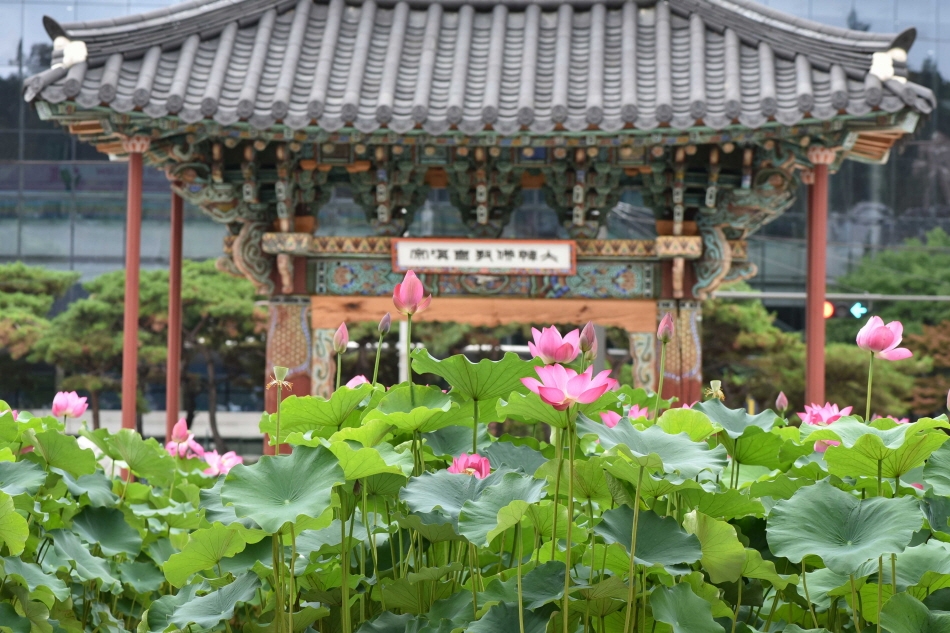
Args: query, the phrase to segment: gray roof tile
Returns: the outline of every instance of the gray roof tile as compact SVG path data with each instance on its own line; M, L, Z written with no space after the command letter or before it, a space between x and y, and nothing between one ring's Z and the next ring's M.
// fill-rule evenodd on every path
M894 79L883 82L868 74L872 53L887 50L898 37L837 29L789 17L745 0L702 0L531 2L519 0L366 1L356 7L337 0L196 0L151 13L95 22L60 25L47 19L47 30L87 42L89 63L46 71L26 80L26 98L58 102L70 99L87 108L105 104L121 113L138 109L155 118L175 114L188 123L210 118L227 125L243 120L260 129L281 122L295 129L315 124L332 131L350 125L367 133L384 126L403 133L418 125L436 134L455 126L468 134L490 128L511 135L523 128L548 133L558 125L577 132L593 125L611 131L629 123L646 130L667 123L679 129L700 125L721 128L735 121L754 128L773 118L791 126L806 116L827 119L841 112L864 114L876 107L892 112L907 107L929 113L935 101L929 89ZM900 45L908 46L914 33L900 35Z

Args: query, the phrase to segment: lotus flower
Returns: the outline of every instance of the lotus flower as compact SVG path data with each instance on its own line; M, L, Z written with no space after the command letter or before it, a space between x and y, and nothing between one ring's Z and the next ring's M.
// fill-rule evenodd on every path
M188 429L186 420L182 418L174 425L172 435L170 440L166 445L166 449L171 456L180 458L195 457L201 457L205 455L205 451L198 443L194 441L194 436Z
M650 416L649 407L641 407L638 405L632 405L626 416L631 420L635 420L641 418L649 418Z
M580 374L559 364L537 367L536 371L541 381L531 377L521 378L522 383L531 391L539 395L542 400L561 412L576 403L587 404L595 401L608 390L616 389L619 384L609 377L610 371L605 370L594 376L590 367Z
M667 313L662 317L657 330L657 339L662 343L667 343L673 338L675 331L672 313Z
M400 313L409 316L420 312L426 309L431 302L431 295L424 297L425 290L423 284L411 269L406 274L402 282L395 285L393 296L393 301L396 308Z
M347 382L345 386L351 389L360 386L358 385L366 384L370 382L364 375L357 375Z
M614 428L621 419L621 415L619 413L612 411L604 411L599 414L602 420L604 425L609 428Z
M875 357L895 361L912 357L912 352L905 348L896 347L901 343L903 326L899 321L893 321L885 325L880 317L872 316L861 329L856 338L857 345L863 350L873 353Z
M382 335L388 334L391 328L391 315L387 312L380 321L378 325L378 332Z
M914 488L920 490L924 490L924 488L923 484L919 483L912 483L909 485Z
M229 451L220 456L216 450L204 453L204 460L208 463L209 467L202 472L207 475L216 476L226 474L236 465L243 463L243 458L235 454L234 451Z
M586 354L589 353L591 357L595 357L597 354L597 339L593 321L589 321L582 329L579 336L579 347L580 351Z
M827 403L823 406L815 404L805 406L806 411L798 414L803 423L814 426L828 426L842 417L850 414L853 408L849 406L839 410L838 405ZM841 445L839 441L833 440L819 440L814 445L814 451L821 453L826 451L828 447Z
M788 400L784 392L780 392L777 397L775 403L776 409L781 412L787 410L789 405Z
M568 333L563 337L553 325L539 331L532 327L533 342L528 343L529 350L533 357L541 359L545 364L562 363L568 363L574 360L580 352L580 332L575 329Z
M336 331L333 337L333 342L332 342L334 350L338 355L345 353L349 342L348 330L345 323L342 323Z
M490 474L490 463L487 458L474 454L470 455L466 453L453 459L453 463L446 471L456 474L465 474L472 475L478 479L483 479Z
M0 416L4 415L8 412L12 414L14 421L16 421L18 417L18 410L13 410L7 409L9 410L0 411Z
M78 418L85 412L88 406L86 397L80 397L74 390L73 392L59 392L55 395L52 406L52 415L55 417L71 417Z
M898 418L890 416L887 416L887 418L892 420L898 424L909 424L911 423L910 419L906 417L902 418ZM883 419L885 417L875 414L871 416L871 421L879 419Z

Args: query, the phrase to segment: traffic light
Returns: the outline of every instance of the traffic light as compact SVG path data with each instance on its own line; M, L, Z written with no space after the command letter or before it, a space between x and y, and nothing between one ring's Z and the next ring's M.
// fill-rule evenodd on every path
M835 318L862 319L868 313L869 309L863 302L837 302L825 301L823 311L824 319Z

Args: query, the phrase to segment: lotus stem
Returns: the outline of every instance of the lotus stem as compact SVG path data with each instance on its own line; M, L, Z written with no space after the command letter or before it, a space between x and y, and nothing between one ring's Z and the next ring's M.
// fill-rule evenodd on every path
M552 538L551 559L554 560L557 548L557 529L558 517L559 495L561 480L561 473L563 466L563 449L562 442L563 436L562 429L556 427L555 432L555 441L557 457L557 466L555 478L554 503L554 509L552 523Z
M477 399L474 399L473 402L473 432L472 453L473 455L477 454L477 443L479 419L479 404Z
M658 386L655 399L654 414L654 420L658 419L660 402L665 374L666 349L667 343L663 342L661 345L661 356L659 370Z
M779 600L780 592L777 588L776 590L770 610L768 617L764 626L764 630L768 631L770 629L770 625L776 612L778 600Z
M878 580L877 609L877 632L881 633L881 613L883 598L883 556L879 556L878 563Z
M472 587L473 605L473 619L477 619L478 604L477 603L476 569L478 564L477 561L477 553L474 544L469 543L469 549L468 554L471 577L470 579Z
M858 605L858 597L854 575L850 574L849 576L852 595L852 611L856 631L864 630L861 624L861 617Z
M639 516L640 494L641 487L644 470L644 466L640 466L639 471L637 484L635 492L631 538L630 555L630 564L629 571L630 583L627 604L627 611L624 631L628 633L633 633L635 624L633 619L634 603L636 596L636 571L635 556Z
M341 628L344 633L352 633L350 621L349 602L349 558L346 549L346 503L342 485L338 490L340 501L341 551L341 577L342 581L341 588L342 593L341 608Z
M805 560L803 557L802 562L802 580L806 601L808 604L814 626L815 629L819 628L815 611L807 588L806 575L806 567Z
M276 434L274 439L275 447L275 454L279 455L281 451L280 438L280 415L281 417L280 407L282 399L282 387L279 380L276 385L277 389L276 422Z
M869 366L867 394L865 423L870 423L871 413L871 400L872 392L873 370L874 353L872 352L870 356Z
M569 619L569 591L571 578L572 556L573 497L573 477L575 450L575 440L572 421L569 414L567 433L569 459L568 484L567 518L566 535L566 548L564 590L562 616L563 631L568 631Z
M336 384L335 389L338 390L341 385L342 363L342 354L337 353L336 372Z
M415 408L415 403L413 383L413 373L411 359L411 351L412 345L411 341L412 321L412 315L408 313L407 319L406 359L407 379L409 385L410 397L410 404L411 408Z
M518 551L517 558L517 580L518 602L519 629L520 633L525 633L523 610L522 571L523 545L522 540L521 525L519 522L516 526L515 535L517 542L517 547Z
M732 625L732 633L735 633L739 612L741 607L742 597L743 581L741 575L738 581L738 593L737 602L735 607L733 620Z
M383 333L380 333L378 341L373 376L372 383L374 387L377 383L378 372L384 335Z
M892 553L891 556L891 566L892 588L892 595L897 595L896 570L896 554Z
M292 632L294 629L294 622L293 617L294 609L294 605L296 597L295 576L295 566L296 552L295 533L293 525L291 523L290 530L292 555L290 561L290 565L288 607L288 630Z
M883 490L882 483L883 485L882 470L882 464L883 460L879 459L877 462L877 494L879 497L883 496ZM895 496L897 492L895 488Z

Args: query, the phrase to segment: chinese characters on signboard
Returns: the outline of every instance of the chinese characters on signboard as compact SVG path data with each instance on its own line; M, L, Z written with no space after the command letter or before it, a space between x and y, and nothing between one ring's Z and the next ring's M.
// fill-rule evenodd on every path
M398 239L393 241L393 269L397 272L404 272L410 269L420 273L478 273L548 275L575 275L575 244L571 241L474 240Z

